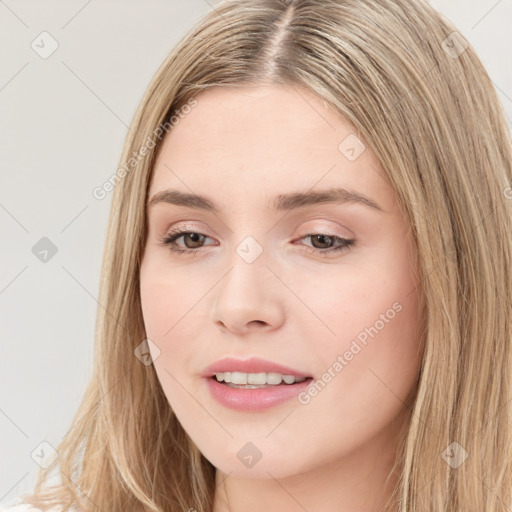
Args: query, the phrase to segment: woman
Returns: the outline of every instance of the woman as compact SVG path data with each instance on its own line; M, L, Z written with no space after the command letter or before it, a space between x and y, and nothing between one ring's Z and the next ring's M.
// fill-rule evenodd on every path
M68 434L58 448L62 485L49 489L39 487L57 462L41 474L35 494L23 500L43 510L176 510L228 512L260 510L386 511L507 510L512 498L510 417L511 375L511 214L512 150L504 113L486 72L471 46L426 2L419 0L314 1L233 0L219 3L176 47L156 74L134 117L116 177L101 280L94 375Z

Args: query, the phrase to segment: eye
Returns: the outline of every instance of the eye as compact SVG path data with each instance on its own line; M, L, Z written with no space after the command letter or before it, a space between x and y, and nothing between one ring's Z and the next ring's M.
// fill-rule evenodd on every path
M336 236L337 235L330 235L319 233L315 234L309 234L301 238L301 240L310 239L314 247L319 240L319 242L321 247L319 249L315 247L312 248L308 247L308 251L323 256L327 256L331 253L344 250L350 248L356 244L356 239L348 239ZM325 246L327 244L331 244L335 241L338 245L326 249Z
M192 231L188 231L181 229L177 228L177 229L172 230L160 240L161 244L168 247L171 252L178 253L197 253L197 249L196 244L201 244L207 236L201 233L196 232ZM185 240L191 241L192 247L185 247L185 249L181 249L176 243L176 240L183 237L184 241Z
M202 243L209 237L201 233L193 231L187 231L180 228L173 230L160 239L161 245L167 246L171 252L181 254L183 253L194 254L198 253ZM319 233L305 235L300 240L310 239L315 247L318 242L321 248L313 247L307 247L308 252L325 256L329 253L331 253L347 249L355 245L356 239L348 239L339 237L335 235L330 235ZM185 243L185 248L181 248L176 243L182 236ZM333 247L324 247L330 245L333 243L338 243Z

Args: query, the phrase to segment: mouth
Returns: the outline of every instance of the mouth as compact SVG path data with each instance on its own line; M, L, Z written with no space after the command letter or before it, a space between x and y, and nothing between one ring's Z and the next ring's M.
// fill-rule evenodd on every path
M224 407L241 412L255 413L279 406L295 398L306 390L311 384L313 377L295 376L287 374L283 375L274 373L244 374L240 372L218 372L213 375L208 376L204 379L207 384L211 397ZM227 382L232 380L236 382Z
M218 372L209 378L228 387L240 389L259 389L273 387L291 387L306 381L312 380L312 376L302 377L304 376L284 375L279 373L273 372L246 373L242 372Z

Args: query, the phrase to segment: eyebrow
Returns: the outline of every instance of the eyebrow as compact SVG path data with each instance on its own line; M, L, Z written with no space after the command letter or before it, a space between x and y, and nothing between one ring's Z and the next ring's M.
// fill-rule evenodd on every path
M362 194L339 187L329 188L330 189L302 192L296 192L275 196L273 203L273 210L278 211L288 211L316 204L325 203L336 203L340 204L351 203L357 203L362 204L380 211L383 211L377 203ZM220 211L219 207L209 198L201 195L173 190L169 189L156 193L147 204L147 208L159 203L164 203L209 211L219 213Z

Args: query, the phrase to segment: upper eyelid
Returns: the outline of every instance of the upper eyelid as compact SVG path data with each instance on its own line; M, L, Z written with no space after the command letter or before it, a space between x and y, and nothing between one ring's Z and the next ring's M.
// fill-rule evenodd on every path
M199 229L195 228L193 229L189 227L185 226L183 227L178 227L166 230L165 229L164 235L167 236L175 235L176 236L181 236L185 234L192 233L199 234L209 238L214 238L214 237ZM310 229L305 231L307 232L301 236L304 237L315 234L322 234L326 236L333 236L346 239L353 238L351 235L338 234L333 231L318 229Z
M345 227L345 233L339 233L340 230L333 227L311 227L313 228L308 228L305 236L308 234L322 234L341 237L339 238L354 238L355 234L349 232L352 231ZM177 222L172 225L172 227L167 227L164 231L164 233L169 233L172 231L179 231L194 232L208 236L207 231L210 230L205 230L192 224L188 224L187 221L181 221L184 223ZM337 221L330 219L321 218L319 219L313 218L309 218L305 220L306 223L320 221L328 222L332 223ZM210 236L219 236L215 234Z

